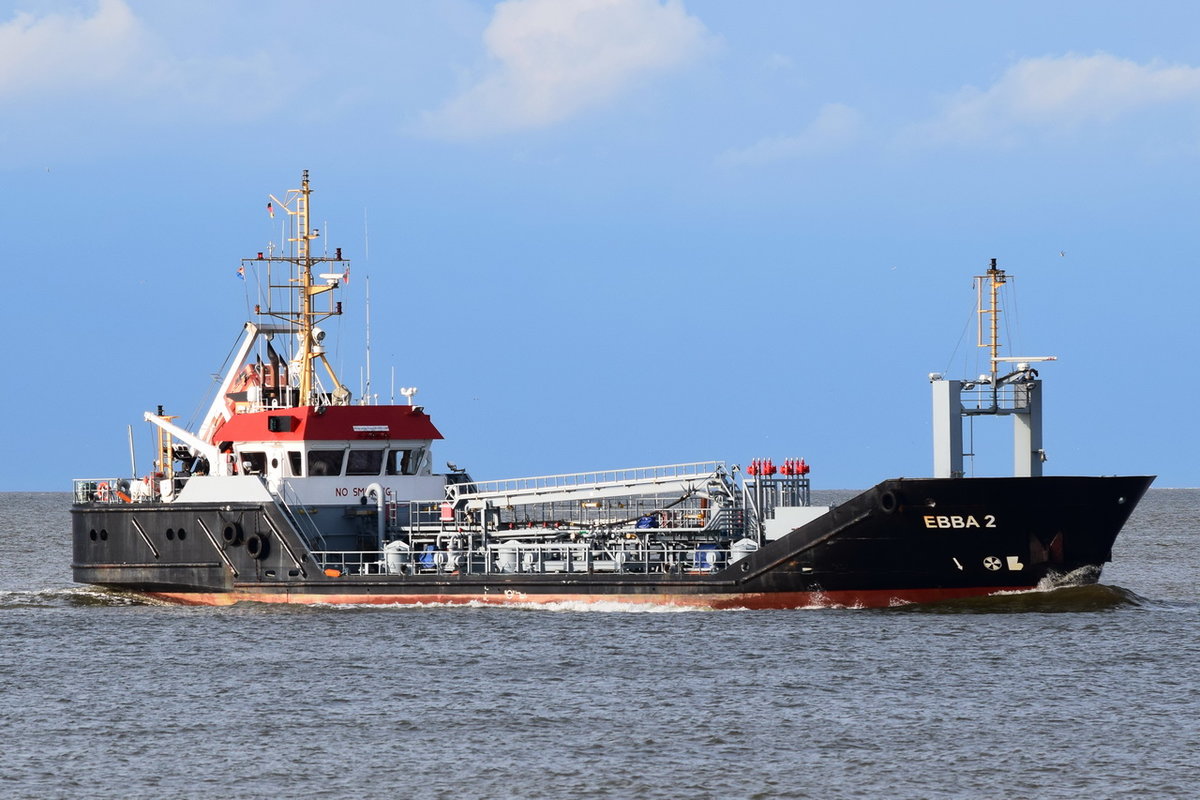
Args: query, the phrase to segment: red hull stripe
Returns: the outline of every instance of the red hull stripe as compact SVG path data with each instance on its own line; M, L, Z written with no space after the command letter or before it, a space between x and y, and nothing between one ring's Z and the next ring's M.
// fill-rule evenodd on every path
M492 605L523 604L584 603L594 604L611 603L711 609L783 609L828 607L855 608L879 608L983 596L1003 591L1015 591L1010 587L975 587L895 590L852 590L828 592L795 592L685 595L607 594L537 594L514 591L474 594L322 594L295 592L261 592L242 590L226 593L148 592L143 594L155 599L187 605L225 606L240 602L300 604L365 605L463 605L473 603Z

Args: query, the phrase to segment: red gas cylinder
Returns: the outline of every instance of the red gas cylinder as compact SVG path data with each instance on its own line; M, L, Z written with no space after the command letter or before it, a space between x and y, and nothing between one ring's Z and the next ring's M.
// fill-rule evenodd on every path
M798 465L798 474L803 475L809 474L810 470L810 466L801 458Z
M764 474L769 475L774 475L777 470L771 459L767 459L764 466Z

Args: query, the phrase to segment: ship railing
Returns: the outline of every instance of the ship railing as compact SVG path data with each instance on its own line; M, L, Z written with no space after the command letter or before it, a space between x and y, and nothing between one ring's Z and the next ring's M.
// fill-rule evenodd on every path
M78 504L88 503L117 504L149 502L156 500L151 484L139 478L93 478L93 479L73 479L73 501Z
M399 515L393 507L388 509L388 532L396 534L439 532L484 533L482 518L487 518L487 535L501 539L510 539L537 536L560 538L569 534L588 536L617 532L683 538L699 535L713 535L719 538L737 538L745 532L745 510L735 505L701 505L697 503L680 504L677 498L670 497L647 500L641 497L627 505L611 502L603 504L561 502L518 506L519 514L513 509L492 509L482 515L475 511L454 510L427 503L413 503L407 516Z
M315 550L310 553L318 564L320 569L328 576L380 574L385 572L384 553L378 550L362 551L343 551Z
M301 533L307 540L310 548L324 548L325 540L319 528L309 515L303 512L303 504L298 495L286 480L276 483L267 483L268 489L275 500L277 506L297 531ZM299 514L296 510L297 506L302 509ZM271 491L273 486L275 490Z
M715 480L724 485L726 473L724 461L707 461L601 471L527 477L446 485L447 502L456 507L465 502L468 507L483 507L489 500L501 505L511 505L550 502L575 498L584 493L591 497L602 497L645 492L652 489L663 492L702 488Z
M698 543L684 547L670 547L660 543L615 543L598 547L589 543L537 542L513 542L509 541L469 550L437 549L427 545L425 549L394 548L383 551L312 551L312 555L325 575L332 577L364 575L481 574L677 574L700 575L718 572L748 554L748 549L714 543Z
M386 530L392 533L399 533L420 531L439 532L445 527L448 521L442 517L441 501L417 500L385 503Z
M745 514L743 509L739 507L718 508L710 513L709 518L703 526L704 530L721 532L736 537L744 535L745 531Z
M964 414L969 416L994 414L1001 415L1026 411L1029 404L1029 396L1026 384L1018 383L1014 384L1003 384L994 388L989 384L977 384L963 390L960 395L960 400Z
M566 545L559 543L539 543L509 542L504 544L487 546L488 562L492 571L502 573L547 574L568 573L643 573L704 574L718 571L748 554L746 550L716 543L697 543L682 547L670 547L660 542L614 543L608 546Z
M754 491L752 491L750 486L743 484L742 493L742 498L744 513L748 527L753 529L755 537L761 541L763 530L763 515L759 507Z

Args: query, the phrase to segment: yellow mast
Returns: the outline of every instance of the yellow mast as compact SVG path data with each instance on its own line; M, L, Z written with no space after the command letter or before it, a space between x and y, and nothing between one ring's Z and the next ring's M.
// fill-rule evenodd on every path
M311 227L310 204L311 191L308 170L303 170L301 188L289 190L283 201L270 194L271 201L281 207L294 219L295 235L288 239L295 247L295 257L265 257L260 253L257 261L287 261L293 265L294 274L289 277L287 284L269 284L269 289L284 288L299 292L299 309L277 310L272 308L255 310L293 323L298 340L296 361L298 366L298 405L321 405L328 401L319 395L314 363L319 359L333 381L332 401L337 404L349 402L349 392L340 381L325 356L318 337L317 322L341 313L341 304L333 302L332 294L327 308L317 308L314 300L320 295L331 291L339 286L338 273L323 274L324 283L315 283L312 271L316 264L328 262L342 263L341 248L337 249L334 258L313 255L311 242L320 236L319 230Z
M156 473L161 473L161 477L169 480L174 478L174 441L170 433L160 428L155 427L157 456L153 464ZM158 416L170 423L178 417L174 415L164 415L162 405L157 408Z
M978 330L978 346L990 348L990 369L991 385L995 388L997 380L1000 343L998 329L999 316L1001 312L999 305L999 289L1007 280L1007 274L996 266L997 260L993 258L985 276L975 276L977 292ZM990 340L985 343L983 337L983 319L985 315L990 316ZM985 281L989 288L990 303L988 308L983 307L983 290Z
M301 367L301 371L299 383L301 403L306 405L311 404L313 382L312 351L312 329L315 324L312 319L312 281L309 243L311 239L309 213L309 198L311 193L307 169L303 174L300 193L296 200L297 235L288 240L297 243L298 257L297 262L301 292L300 339L300 352L298 357Z

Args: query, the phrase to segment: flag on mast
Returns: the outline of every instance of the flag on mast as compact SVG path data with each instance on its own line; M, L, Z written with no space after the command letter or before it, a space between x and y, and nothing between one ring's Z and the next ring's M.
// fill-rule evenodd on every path
M266 206L267 211L271 218L274 218L273 204L269 201Z
M236 273L239 278L244 281L245 279L245 269L243 265L237 269Z

